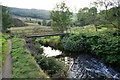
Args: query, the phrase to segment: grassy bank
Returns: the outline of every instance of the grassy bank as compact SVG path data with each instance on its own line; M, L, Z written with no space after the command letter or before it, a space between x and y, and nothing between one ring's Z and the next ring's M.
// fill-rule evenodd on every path
M8 43L6 39L2 38L2 64L4 64L5 58L8 51L8 47L9 47Z
M1 46L2 56L1 60L2 58L2 66L4 64L5 58L8 51L8 49L9 45L7 40L10 36L6 34L2 34L1 32L1 40L0 38L1 42Z
M12 78L48 78L48 77L42 70L38 70L40 69L36 66L36 62L31 55L25 48L24 50L25 41L21 39L15 38L13 39L12 40L12 53L11 51L12 57L13 67L12 72L13 70Z
M2 33L0 31L0 70L1 72L2 62Z
M47 57L41 54L43 54L43 49L39 47L41 47L40 43L39 45L37 41L36 43L33 39L32 42L28 43L27 44L28 49L32 52L33 51L35 52L30 54L32 54L32 55L35 59L37 63L38 63L42 70L44 70L44 72L45 72L49 75L51 76L49 77L55 78L52 76L56 75L58 76L54 76L58 78L63 77L67 77L65 76L63 70L64 72L64 63L60 61L57 61L56 58L51 57Z

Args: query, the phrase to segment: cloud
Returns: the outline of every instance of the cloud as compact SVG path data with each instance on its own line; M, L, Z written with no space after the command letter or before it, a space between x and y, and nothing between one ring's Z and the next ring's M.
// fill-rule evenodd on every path
M56 3L63 1L64 0L1 0L2 4L6 6L12 7L25 8L34 8L39 9L52 10L55 6ZM74 11L87 6L88 7L90 3L91 2L95 0L65 0L70 8Z

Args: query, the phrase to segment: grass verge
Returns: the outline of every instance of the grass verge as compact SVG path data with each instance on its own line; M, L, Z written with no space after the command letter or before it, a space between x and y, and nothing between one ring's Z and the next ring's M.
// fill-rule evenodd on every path
M30 53L29 55L29 52L25 49L24 48L25 41L21 39L15 38L13 39L12 40L13 45L12 48L12 53L11 51L12 55L13 68L12 71L13 71L12 78L49 78L43 71L38 68L35 61L32 57Z

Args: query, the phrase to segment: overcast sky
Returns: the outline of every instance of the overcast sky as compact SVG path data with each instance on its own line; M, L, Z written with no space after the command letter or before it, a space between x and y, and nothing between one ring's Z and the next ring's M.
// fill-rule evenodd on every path
M0 0L1 4L5 6L13 7L22 8L26 8L31 9L32 8L39 9L52 10L55 6L56 3L64 1L62 0ZM96 0L65 0L68 6L74 11L76 11L81 8L85 7L89 7L89 4L94 1Z

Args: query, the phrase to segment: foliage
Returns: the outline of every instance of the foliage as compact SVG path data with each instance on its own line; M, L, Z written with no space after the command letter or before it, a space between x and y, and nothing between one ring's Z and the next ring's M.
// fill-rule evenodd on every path
M58 39L57 42L56 46L58 49L70 52L76 53L82 54L80 53L85 53L94 55L105 62L110 64L113 65L118 65L116 66L119 70L120 71L119 67L120 63L119 61L120 59L120 53L119 55L120 49L119 50L120 44L120 31L118 30L111 30L107 29L106 31L106 29L102 31L86 32L82 32L78 34L70 34L66 36L61 39ZM42 41L46 40L47 39L43 39ZM50 41L49 39L48 42ZM79 54L75 54L77 55Z
M109 0L99 0L95 2L94 1L94 5L96 5L98 7L103 7L106 9L104 10L103 10L99 13L102 15L101 19L102 18L105 20L102 22L106 22L110 24L116 28L120 29L120 21L119 23L120 19L120 7L118 6L120 6L119 2L120 2L119 0L111 0L113 1ZM103 14L101 14L101 13L102 13ZM115 22L117 23L114 23Z
M12 55L13 67L12 72L13 70L12 78L48 78L48 77L42 70L38 70L40 69L38 68L35 61L32 57L27 50L25 50L23 46L24 46L25 43L24 40L16 38L15 37L12 41L13 44L12 49L12 53L11 51Z
M52 25L55 27L57 27L57 30L61 32L62 32L67 29L68 25L69 26L71 22L72 11L71 13L68 7L67 7L65 2L61 2L61 3L56 5L55 9L50 12L51 14L50 13L50 17L52 20Z
M8 45L9 47L7 40L4 38L2 38L2 64L4 64L5 58L8 51Z
M7 31L7 27L8 29L11 25L11 17L9 13L9 9L7 7L3 6L2 6L2 22L3 24L2 31L5 32Z
M52 24L52 22L50 20L48 23L47 21L47 26L51 26Z
M64 67L62 62L58 61L54 58L50 57L47 57L43 55L42 56L43 50L44 49L40 48L39 40L42 40L38 38L34 41L33 39L34 43L34 44L35 45L29 44L33 47L34 46L35 50L33 50L35 53L33 54L32 52L32 54L36 60L39 65L42 69L43 70L48 74L51 76L54 74L57 74L62 72L63 68ZM57 36L53 37L54 38L51 37L50 39L56 39L60 37L55 37ZM38 52L34 51L37 50L42 52ZM47 37L46 39L48 39ZM32 47L31 49L33 49ZM42 39L43 39L43 38L42 37ZM54 40L54 41L55 41L56 40Z
M7 39L11 38L13 37L7 34L4 34L0 33L0 37L1 35L0 40L0 47L1 51L0 49L0 55L2 55L1 59L1 63L4 64L5 58L8 51L8 47L9 47Z
M48 37L38 38L37 37L36 42L43 43L50 43L54 42L56 45L57 43L60 38L59 36L51 36L53 37Z
M77 21L79 24L79 26L84 26L90 24L94 24L96 20L97 10L97 8L93 7L90 8L86 7L84 8L82 8L78 11L77 16Z
M46 26L47 24L46 20L43 20L42 23L43 26Z
M41 25L41 21L39 21L38 24Z
M74 21L74 26L86 26L86 25L90 25L93 24L96 29L96 32L100 25L101 26L101 25L107 25L105 27L110 27L111 28L111 27L118 28L119 29L120 28L119 26L120 26L120 7L119 7L119 0L112 0L112 1L111 0L99 0L93 3L93 7L88 8L88 7L84 7L84 8L79 9L78 13L77 13L77 20L76 21ZM102 10L99 9L100 7ZM97 10L99 9L99 12ZM103 8L101 8L102 6ZM104 8L104 10L103 9Z
M56 74L62 72L63 68L63 64L55 59L55 58L50 57L48 58L44 56L39 54L40 55L36 55L35 57L37 61L37 62L42 69L44 70L50 75Z
M64 48L66 51L77 52L85 53L87 51L87 47L86 40L83 35L74 35L70 37L69 37L67 41L64 46Z
M115 31L110 30L106 30L106 31L95 32L89 33L91 32L78 34L77 35L73 35L69 37L68 37L67 41L65 38L64 46L63 45L64 49L64 50L76 52L76 51L81 53L82 52L90 54L91 53L95 55L104 61L108 63L117 63L115 64L119 63L120 57L119 58L120 54L119 55L120 50L119 48L120 44L119 46L120 40L120 34L119 30L113 30Z

